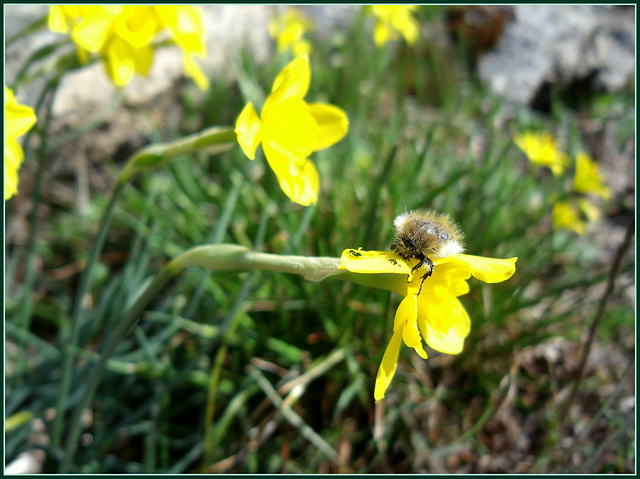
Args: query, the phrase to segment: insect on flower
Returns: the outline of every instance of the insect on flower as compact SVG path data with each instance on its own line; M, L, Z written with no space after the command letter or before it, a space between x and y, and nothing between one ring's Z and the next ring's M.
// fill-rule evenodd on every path
M426 278L432 275L434 267L432 259L437 259L461 253L464 248L461 242L463 235L455 223L446 215L440 214L430 210L415 210L398 215L394 221L396 236L391 248L397 252L404 259L416 259L420 261L412 268L411 273L426 265L427 271L423 276L418 293L419 296Z

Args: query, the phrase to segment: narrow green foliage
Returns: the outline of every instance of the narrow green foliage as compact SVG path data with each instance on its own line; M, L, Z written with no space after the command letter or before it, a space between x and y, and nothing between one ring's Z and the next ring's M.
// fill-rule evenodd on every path
M42 471L94 474L271 473L515 473L630 472L635 461L628 400L635 393L632 374L623 370L634 353L635 256L625 254L599 321L586 374L565 417L559 408L575 379L576 365L634 206L632 193L617 192L584 236L552 227L551 212L556 201L570 196L573 169L560 178L529 163L512 138L525 130L548 131L559 137L567 154L606 143L592 131L605 132L619 158L634 143L634 94L597 94L583 103L571 104L555 92L549 115L507 103L484 88L468 65L465 49L423 37L413 49L398 41L378 50L372 41L370 20L363 16L338 31L315 33L309 98L337 105L349 114L349 133L342 141L311 156L321 176L318 203L306 208L291 202L283 193L260 148L251 162L235 144L234 122L247 100L261 106L285 60L275 56L259 63L248 50L228 61L233 80L215 77L205 95L188 88L181 91L183 114L162 117L153 134L154 143L134 155L112 179L117 188L92 191L86 211L56 203L46 186L32 243L8 238L6 274L6 462L42 446L47 458ZM345 248L388 250L393 241L393 217L415 207L444 211L461 226L467 254L500 258L519 257L514 277L504 283L489 285L470 279L470 292L460 298L472 321L462 353L452 356L429 349L427 361L403 348L394 380L384 400L374 405L373 390L377 369L392 332L399 296L367 285L301 275L277 262L294 256L331 257L316 272L332 266ZM40 144L47 155L88 135L123 99L117 95L107 109L77 128ZM27 82L41 58L58 52L56 43L32 53L19 78ZM443 25L447 7L421 7L418 19ZM223 244L224 257L193 258ZM7 204L8 222L20 214L16 202ZM41 423L49 442L38 442ZM591 430L574 439L586 423Z

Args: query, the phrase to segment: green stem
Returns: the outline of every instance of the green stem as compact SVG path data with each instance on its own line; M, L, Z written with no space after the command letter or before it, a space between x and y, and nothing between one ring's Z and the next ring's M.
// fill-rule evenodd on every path
M254 274L250 274L246 279L230 313L231 321L222 339L223 343L217 353L210 377L208 392L207 404L205 414L205 439L201 471L203 474L207 472L208 462L213 445L213 438L211 434L211 429L213 425L216 399L218 390L219 379L222 368L228 349L228 338L234 333L237 326L242 315L239 310L249 291L249 288Z
M59 84L60 76L55 76L44 89L42 94L37 103L35 111L39 111L48 94L51 93L50 100L47 105L44 119L39 129L42 133L40 147L38 150L38 164L33 195L33 204L28 219L30 227L29 237L27 247L27 255L25 267L25 279L23 287L24 291L21 315L23 328L28 330L30 326L30 312L31 310L30 293L33 283L33 259L35 244L37 217L37 211L40 201L40 192L44 167L44 161L47 142L46 137L47 127L51 120L53 100L55 97L55 92ZM24 140L23 148L26 157L28 142L31 135L27 135Z
M228 150L237 144L236 135L234 129L230 127L216 127L208 128L195 134L170 142L151 145L136 153L127 163L119 175L118 183L126 183L135 174L141 171L155 168L180 155L205 149L212 154L220 153Z
M109 336L101 352L99 362L95 365L89 378L83 395L74 411L65 444L65 451L59 472L64 474L69 470L81 428L83 411L88 407L92 400L107 362L122 339L135 323L148 304L159 292L175 274L168 266L157 275L137 301L127 312Z
M41 29L43 29L46 24L47 26L48 16L49 15L45 15L39 18L26 27L21 29L19 33L10 38L6 40L5 44L5 48L9 46L21 38Z
M46 106L44 119L38 129L41 133L41 142L38 151L38 164L33 195L33 205L28 220L30 226L25 265L25 277L23 285L23 292L21 312L21 328L26 331L30 331L31 316L32 312L31 293L34 282L33 262L35 253L35 243L37 220L37 212L40 202L40 193L45 162L47 140L46 139L46 131L51 119L55 94L62 75L56 75L46 85L37 101L35 109L36 112L40 111L48 95L50 99ZM23 149L26 158L28 143L31 135L34 130L32 128L25 137L23 143ZM23 365L23 358L19 356L18 368Z
M106 209L103 214L100 229L96 238L93 243L88 263L81 276L80 282L71 314L71 331L62 368L62 375L55 408L57 413L52 426L52 444L57 445L61 444L62 429L65 413L65 403L69 393L75 355L75 349L77 345L81 325L80 317L82 310L82 304L90 286L92 271L104 244L108 228L116 202L126 185L119 183L114 189Z
M253 377L272 403L277 408L287 421L299 431L303 437L304 437L315 446L317 450L321 452L336 465L341 469L340 473L353 474L352 470L330 444L329 444L288 405L284 401L271 384L257 368L252 365L248 367L249 375Z

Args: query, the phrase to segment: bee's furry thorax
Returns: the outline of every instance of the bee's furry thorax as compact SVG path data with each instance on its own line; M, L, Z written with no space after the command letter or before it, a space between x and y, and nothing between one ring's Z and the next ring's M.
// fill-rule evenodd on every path
M455 223L446 215L427 210L415 210L398 215L394 221L396 236L392 248L398 252L405 259L413 258L422 260L426 258L431 259L443 258L452 255L461 253L464 248L461 242L462 234Z

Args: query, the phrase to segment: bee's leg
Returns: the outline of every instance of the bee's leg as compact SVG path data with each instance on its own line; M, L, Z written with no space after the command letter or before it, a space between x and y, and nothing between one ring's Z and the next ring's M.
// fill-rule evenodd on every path
M424 257L426 258L421 261L421 263L426 263L427 265L427 272L422 277L422 279L419 290L417 294L418 295L419 295L422 289L424 282L426 278L431 276L433 272L434 266L433 262L428 258Z
M421 260L412 268L411 273L412 273L418 269L423 265L426 263L429 264L430 262L432 270L433 265L429 259L429 258L423 256L419 259Z
M423 256L419 257L420 261L412 268L411 272L412 273L408 276L412 278L413 272L420 268L423 265L428 261L430 262L431 261L427 258ZM408 279L407 282L411 282L412 280ZM429 275L432 273L428 273Z

